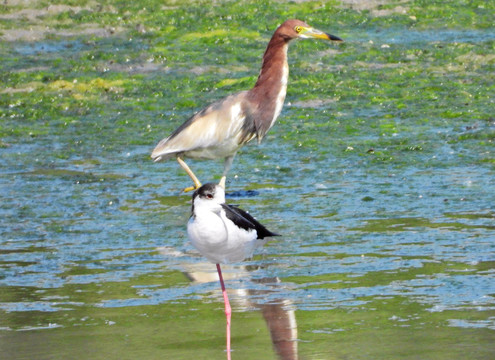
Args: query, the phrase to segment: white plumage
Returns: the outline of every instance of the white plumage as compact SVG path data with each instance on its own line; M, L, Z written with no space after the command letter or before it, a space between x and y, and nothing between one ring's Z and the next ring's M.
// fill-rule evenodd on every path
M266 244L265 237L278 235L269 231L246 212L238 208L225 204L225 190L219 185L209 183L196 190L193 196L192 214L187 226L187 233L194 247L211 262L219 264L238 262L251 257L256 247Z

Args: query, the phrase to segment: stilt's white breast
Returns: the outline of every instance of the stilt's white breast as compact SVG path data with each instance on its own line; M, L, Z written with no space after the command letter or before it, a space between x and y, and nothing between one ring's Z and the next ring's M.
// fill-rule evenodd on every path
M247 258L252 256L258 242L256 230L252 229L246 230L238 227L231 221L226 216L224 212L210 209L195 209L195 215L190 218L187 228L187 232L193 246L205 257L211 262L222 264L242 261ZM259 241L260 245L263 243Z

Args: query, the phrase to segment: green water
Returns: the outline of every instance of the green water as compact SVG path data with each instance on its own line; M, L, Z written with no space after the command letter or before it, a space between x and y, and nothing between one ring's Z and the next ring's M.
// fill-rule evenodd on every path
M180 193L191 181L174 161L155 164L148 157L155 144L208 102L254 85L263 51L275 27L292 16L346 40L342 45L307 40L292 43L289 50L290 76L286 104L279 119L260 146L253 143L240 150L227 183L228 201L249 210L272 230L283 235L267 244L252 260L225 269L233 310L232 359L491 359L495 357L495 164L494 157L495 32L493 28L495 5L487 1L278 2L132 1L8 1L0 6L0 224L0 352L5 359L224 359L225 329L222 298L213 265L204 262L187 241L185 226L190 212L190 195ZM203 182L220 180L222 161L190 161L190 165Z

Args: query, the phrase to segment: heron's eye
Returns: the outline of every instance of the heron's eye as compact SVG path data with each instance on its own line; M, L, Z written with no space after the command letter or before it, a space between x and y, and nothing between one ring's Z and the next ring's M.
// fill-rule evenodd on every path
M206 195L207 199L213 199L213 195L212 194L208 194Z
M301 26L297 26L293 29L298 33L300 33L302 31L302 27Z

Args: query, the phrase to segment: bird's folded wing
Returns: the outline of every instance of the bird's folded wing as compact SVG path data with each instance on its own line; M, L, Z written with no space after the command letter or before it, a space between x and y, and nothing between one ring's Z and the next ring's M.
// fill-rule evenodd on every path
M226 217L234 223L237 227L242 228L248 231L252 229L255 230L257 226L245 217L246 212L236 207L222 203L222 207L226 214Z
M252 229L256 230L258 239L264 239L265 237L278 236L280 235L270 231L247 212L237 207L225 204L221 204L226 213L227 218L234 222L237 226L246 230Z
M220 144L230 138L240 141L241 137L241 133L246 115L243 110L242 103L244 101L246 92L240 92L213 103L191 117L179 127L167 138L161 140L152 153L153 158L169 154L185 152L195 149L206 148Z

